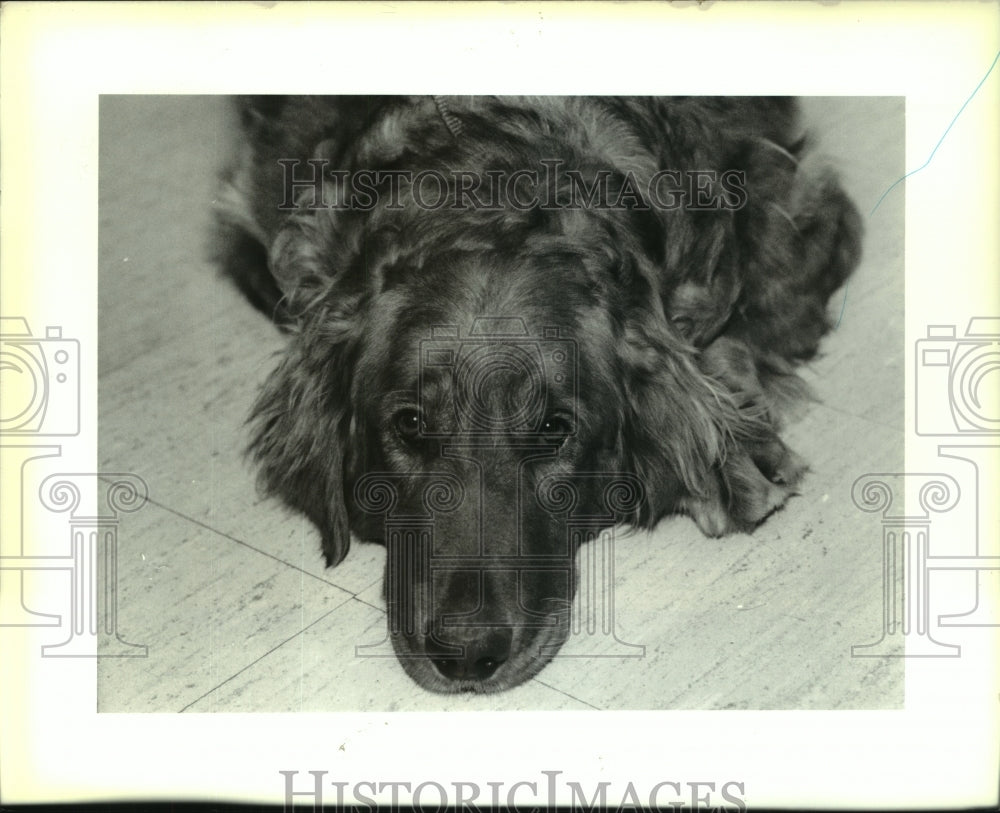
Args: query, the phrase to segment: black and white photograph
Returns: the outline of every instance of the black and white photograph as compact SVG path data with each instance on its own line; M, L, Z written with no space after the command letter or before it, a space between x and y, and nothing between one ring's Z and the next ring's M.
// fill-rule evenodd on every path
M117 626L124 639L150 645L149 657L102 659L97 673L100 711L214 711L900 708L903 664L893 657L850 658L850 648L882 637L881 557L863 532L870 519L850 501L858 474L903 466L902 196L883 200L866 234L864 217L903 170L904 102L895 98L691 97L102 97L100 113L99 468L135 473L148 484L151 504L122 521Z
M37 4L15 2L2 7L0 275L0 648L0 802L204 801L344 809L451 808L686 809L988 807L997 803L1000 514L993 498L1000 466L1000 246L997 242L1000 49L996 7L975 3L279 3Z

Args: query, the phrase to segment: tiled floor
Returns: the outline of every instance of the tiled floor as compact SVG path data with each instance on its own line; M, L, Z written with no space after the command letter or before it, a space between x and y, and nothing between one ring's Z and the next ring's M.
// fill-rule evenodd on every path
M862 473L903 469L903 196L899 186L868 216L884 191L903 174L903 101L886 98L807 100L806 111L824 151L839 161L846 186L868 219L865 258L846 293L842 320L805 376L820 396L790 427L785 437L812 465L801 494L752 534L706 540L686 517L667 518L653 533L632 535L616 545L616 628L620 641L645 646L644 658L621 658L610 641L576 637L537 678L514 690L494 696L437 696L415 687L393 658L356 658L354 646L381 642L386 624L380 589L384 549L355 543L344 564L325 571L314 531L306 521L255 495L252 472L241 458L244 419L282 338L216 275L204 257L214 176L227 144L225 104L215 97L104 97L100 107L99 457L102 472L133 472L149 483L150 503L120 523L119 632L126 641L148 645L148 658L99 660L100 711L229 711L616 709L897 709L903 702L902 660L851 659L850 647L881 636L881 537L877 521L851 503L851 484Z

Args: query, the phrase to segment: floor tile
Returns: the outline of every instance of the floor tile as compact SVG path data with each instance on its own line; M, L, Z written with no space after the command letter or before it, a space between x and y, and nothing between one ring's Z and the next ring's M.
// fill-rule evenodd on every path
M109 712L179 711L247 667L310 624L327 615L350 598L350 594L310 575L297 571L150 503L120 522L118 557L118 634L129 643L148 647L147 658L104 657L98 660L98 710Z
M121 626L125 639L150 645L149 659L101 659L100 709L176 711L640 708L897 708L902 701L902 662L845 658L850 646L877 638L881 614L879 529L850 500L850 486L859 474L903 468L903 375L910 356L903 337L902 188L881 196L902 173L903 101L847 98L806 101L818 145L832 158L867 224L863 263L849 284L833 331L803 376L818 395L789 424L784 437L812 466L801 493L753 534L706 540L686 518L668 518L653 532L616 540L614 590L618 639L576 636L535 680L506 694L485 697L432 695L416 688L395 661L353 657L359 636L380 634L386 622L380 597L384 549L357 543L338 569L325 570L315 528L255 492L252 467L241 457L248 438L243 423L285 340L216 273L206 259L215 172L227 145L225 104L215 97L104 97L101 102L99 424L100 470L138 473L149 483L151 504L122 525ZM622 643L645 645L644 658L619 658Z
M415 711L504 711L538 709L563 710L588 710L588 706L570 695L533 681L504 693L488 695L437 695L417 687L393 657L358 657L355 647L378 644L384 640L386 629L385 613L357 600L351 600L254 665L190 707L189 711L266 712L372 711L377 712Z
M881 524L851 503L851 485L860 474L899 466L899 450L881 446L882 430L859 419L836 418L857 444L856 457L847 466L837 455L816 450L802 492L752 533L713 539L703 537L687 517L666 518L653 532L615 540L615 632L623 643L646 646L643 658L614 657L618 642L581 635L538 678L602 709L769 709L900 708L902 701L902 660L880 661L850 657L851 646L875 642L881 635Z

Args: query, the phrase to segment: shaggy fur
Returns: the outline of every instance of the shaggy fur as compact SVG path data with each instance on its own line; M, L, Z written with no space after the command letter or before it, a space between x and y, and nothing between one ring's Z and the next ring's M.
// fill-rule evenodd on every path
M541 669L568 636L568 609L575 593L578 518L650 528L669 513L688 513L709 536L753 529L793 493L806 467L777 436L779 406L799 389L793 366L811 358L828 326L827 301L859 262L860 219L831 172L806 154L793 100L781 98L250 97L240 100L241 146L218 195L219 263L251 300L290 334L287 347L253 409L251 450L263 488L316 523L329 567L345 558L351 534L388 544L386 591L391 641L404 668L421 685L434 691L499 691L524 682ZM383 182L369 198L334 207L314 185L286 185L287 160L296 158L295 179L320 170L438 170L447 174L446 206L420 207L405 176L395 192ZM569 205L575 189L565 173L553 184L557 205L524 205L520 190L502 190L492 206L469 206L457 170L481 178L541 168L540 161L555 161L589 185L603 178L613 205ZM706 181L711 207L689 195L683 206L652 205L650 183L663 168L681 173L736 170L738 185ZM628 482L635 490L632 504L611 504L608 486ZM428 347L445 353L432 367Z

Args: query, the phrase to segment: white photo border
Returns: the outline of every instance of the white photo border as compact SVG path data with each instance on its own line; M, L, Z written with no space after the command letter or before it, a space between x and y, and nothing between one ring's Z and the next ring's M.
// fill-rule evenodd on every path
M1000 148L998 7L994 4L928 2L593 4L265 4L38 4L14 2L2 9L2 305L4 315L25 315L33 325L58 324L84 345L97 346L97 103L101 94L346 93L740 94L906 96L906 181L888 193L906 195L906 348L912 348L931 324L965 325L971 316L1000 314L1000 242L996 237ZM6 802L146 798L283 802L286 771L297 771L296 790L308 789L313 769L332 781L467 782L536 782L542 804L547 770L591 788L598 780L649 788L662 781L740 781L747 806L924 807L987 805L998 800L997 629L964 631L962 659L907 661L905 710L880 712L553 712L438 714L347 713L341 714L97 715L94 659L39 659L37 630L1 630L2 739L0 773ZM61 442L67 470L96 470L96 360L82 365L81 434ZM913 367L907 364L907 471L935 471L938 441L917 437L912 426ZM560 740L544 764L523 742L545 740L556 729ZM529 788L516 797L524 805L533 800ZM995 486L996 470L979 474Z

